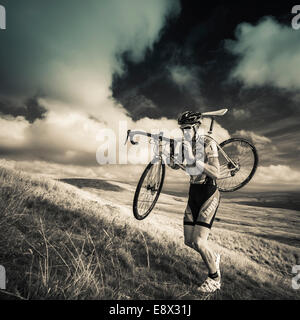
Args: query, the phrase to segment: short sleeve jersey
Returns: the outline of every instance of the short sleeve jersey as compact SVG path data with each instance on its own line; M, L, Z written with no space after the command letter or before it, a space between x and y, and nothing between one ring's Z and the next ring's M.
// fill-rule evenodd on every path
M204 157L204 163L207 163L209 158L216 157L218 157L218 149L216 144L215 141L210 139L206 139L204 142L204 154L202 157L202 161ZM191 175L190 178L190 183L194 184L199 183L203 183L205 180L207 176L204 172L198 175ZM195 155L195 156L197 160L197 155ZM194 152L195 154L195 149Z

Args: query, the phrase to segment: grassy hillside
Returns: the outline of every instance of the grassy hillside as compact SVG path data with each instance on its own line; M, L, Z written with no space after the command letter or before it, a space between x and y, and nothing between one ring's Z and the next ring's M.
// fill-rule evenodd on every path
M117 197L111 196L111 201L100 194L122 194L120 189L106 186L104 191L100 188L96 195L66 183L18 172L0 165L0 264L5 266L8 280L6 292L0 294L1 298L10 297L24 299L208 299L299 299L299 293L291 288L291 266L297 262L299 250L295 247L217 227L211 237L213 247L222 254L223 287L221 291L209 297L197 295L196 288L206 277L206 271L197 253L183 245L182 229L180 221L161 214L153 214L143 221L136 221L128 207L117 205Z

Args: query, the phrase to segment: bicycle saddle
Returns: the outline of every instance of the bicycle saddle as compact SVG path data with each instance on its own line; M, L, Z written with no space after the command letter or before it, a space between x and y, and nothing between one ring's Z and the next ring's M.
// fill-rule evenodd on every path
M228 110L229 109L221 109L216 111L206 112L205 112L200 115L204 117L207 116L205 117L218 116L222 116L226 114Z

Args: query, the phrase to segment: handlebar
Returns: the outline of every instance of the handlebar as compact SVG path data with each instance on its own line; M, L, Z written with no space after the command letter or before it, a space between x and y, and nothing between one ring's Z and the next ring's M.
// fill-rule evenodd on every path
M133 140L133 136L137 134L153 138L159 140L160 142L162 141L166 141L171 144L170 145L172 151L171 152L173 155L171 157L174 162L174 164L178 165L182 170L185 170L185 166L181 163L177 161L174 157L174 144L175 140L169 138L163 137L163 132L161 132L158 134L153 134L142 131L134 131L128 130L127 133L127 135L125 143L126 144L128 140L129 137L130 139L131 144L135 145L139 143L138 142Z
M158 134L153 134L142 131L134 131L128 130L127 132L127 136L125 141L125 145L127 142L129 137L130 139L131 144L135 145L139 143L138 142L133 140L133 136L138 134L141 135L150 137L154 139L161 140L161 141L172 142L170 141L174 140L169 138L163 137L163 132L161 132Z

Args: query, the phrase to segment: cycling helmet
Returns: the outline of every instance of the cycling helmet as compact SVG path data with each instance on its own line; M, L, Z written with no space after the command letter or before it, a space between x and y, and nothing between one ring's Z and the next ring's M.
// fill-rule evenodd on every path
M185 125L193 125L197 123L201 123L201 113L197 112L187 111L180 114L177 121L180 126Z

